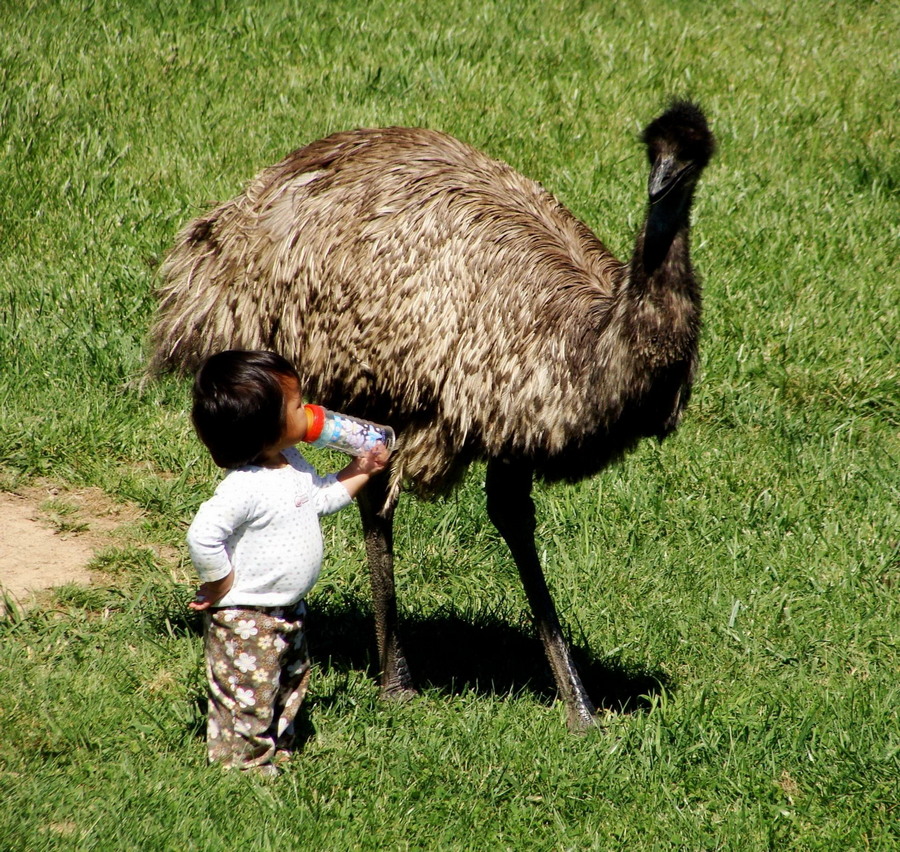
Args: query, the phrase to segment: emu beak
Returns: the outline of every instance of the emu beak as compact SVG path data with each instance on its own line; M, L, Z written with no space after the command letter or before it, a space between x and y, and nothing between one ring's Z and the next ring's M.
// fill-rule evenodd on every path
M681 162L678 158L670 154L665 154L657 158L651 169L648 184L649 199L651 204L659 202L689 174L694 171L693 164Z

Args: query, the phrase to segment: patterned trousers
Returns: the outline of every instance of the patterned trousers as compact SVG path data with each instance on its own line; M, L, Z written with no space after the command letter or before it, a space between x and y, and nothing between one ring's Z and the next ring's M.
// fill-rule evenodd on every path
M310 668L304 626L306 615L305 601L288 607L235 607L207 610L204 614L206 667L209 703L208 707L207 744L209 762L247 770L270 763L277 752L288 751L293 747L295 718L307 690Z

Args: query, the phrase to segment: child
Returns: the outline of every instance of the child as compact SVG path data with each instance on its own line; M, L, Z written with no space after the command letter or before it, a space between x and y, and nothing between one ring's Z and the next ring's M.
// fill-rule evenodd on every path
M323 542L318 518L347 506L371 476L387 467L388 451L382 447L353 460L337 474L320 477L294 446L306 436L307 420L296 370L284 358L271 352L230 350L211 356L198 371L194 384L192 418L196 431L218 465L229 470L213 495L198 511L187 534L190 555L203 583L189 608L204 612L205 652L209 694L207 741L209 762L276 775L273 759L288 755L292 746L295 717L306 691L309 673L304 624L306 612L304 598L318 578L322 562Z

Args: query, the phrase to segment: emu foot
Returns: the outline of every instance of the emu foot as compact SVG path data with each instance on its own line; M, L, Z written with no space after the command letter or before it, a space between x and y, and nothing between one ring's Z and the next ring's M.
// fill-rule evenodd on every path
M588 731L602 727L595 717L584 719L580 717L576 719L569 718L567 721L567 727L570 733L578 735L585 735Z
M381 675L381 684L380 697L384 700L395 702L405 702L417 697L419 693L414 686L405 657L402 653L398 653L390 660Z
M584 696L582 700L576 699L571 702L567 702L567 727L570 732L576 734L584 734L588 731L598 728L602 729L604 725L603 721L590 701Z
M379 697L383 700L395 703L406 703L419 696L418 690L411 686L402 686L396 685L392 687L382 686Z
M595 731L604 736L610 735L610 726L611 722L607 715L596 714L588 720L579 719L576 724L569 720L567 725L569 732L578 736L583 736L591 731Z

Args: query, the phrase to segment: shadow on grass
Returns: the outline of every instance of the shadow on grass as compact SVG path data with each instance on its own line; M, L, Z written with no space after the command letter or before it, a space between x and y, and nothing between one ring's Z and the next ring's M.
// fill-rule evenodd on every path
M414 615L401 618L401 638L415 683L420 688L434 689L449 695L470 692L487 695L503 695L530 692L549 705L555 700L557 692L540 640L533 634L496 617L444 611L419 617ZM373 678L377 678L379 670L372 615L367 603L351 598L338 603L317 601L310 609L310 645L313 658L327 670L365 670ZM649 708L651 696L673 687L665 673L629 669L613 660L598 660L584 647L574 644L572 652L583 683L595 706L615 712L632 712Z
M451 611L442 611L421 616L411 614L401 618L401 637L416 686L453 695L470 692L486 695L503 695L529 692L550 705L558 694L540 640L533 633L497 617ZM379 668L372 613L368 602L350 597L339 600L316 600L309 608L309 643L313 660L327 670L360 670L377 680ZM586 690L597 708L626 713L648 709L651 697L674 686L662 671L635 670L612 659L597 660L586 647L573 643L572 654ZM185 613L180 628L192 633L202 634L202 620L196 613Z

